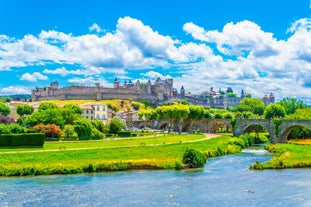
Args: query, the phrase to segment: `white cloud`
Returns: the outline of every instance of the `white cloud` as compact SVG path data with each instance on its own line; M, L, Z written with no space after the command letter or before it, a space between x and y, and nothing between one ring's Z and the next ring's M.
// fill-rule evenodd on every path
M34 72L33 74L28 73L24 73L21 77L20 80L24 80L28 81L35 82L38 80L47 80L48 78L49 77L45 76L38 72Z
M155 79L160 78L162 80L173 78L169 75L162 75L161 73L153 71L150 71L146 73L141 73L140 75L147 78L148 79Z
M0 89L0 94L3 95L19 94L30 94L31 89L30 89L26 87L20 86L21 87L17 86L7 86L9 87L1 88Z
M259 25L247 20L235 23L228 23L220 30L207 30L190 21L182 26L184 31L192 36L195 40L188 42L183 42L167 35L163 35L141 21L130 17L126 17L118 19L115 32L110 32L99 34L88 34L77 36L57 31L41 31L38 36L29 34L20 39L11 38L5 35L0 35L0 70L9 70L31 66L40 66L47 68L41 73L64 76L69 76L69 83L83 83L87 85L91 85L99 81L107 82L97 77L107 74L115 74L119 76L128 77L127 71L140 69L151 70L140 74L148 78L163 78L174 77L174 85L178 88L183 85L194 93L198 93L212 86L221 88L232 87L238 90L244 88L257 95L261 96L270 91L274 91L279 96L295 96L297 91L307 97L311 98L311 84L309 80L311 71L311 21L308 17L296 21L288 28L289 36L287 40L278 40L273 37L273 33L263 31ZM47 80L48 77L37 72L31 73L25 71L20 80L32 81ZM95 22L89 29L98 33L104 31ZM165 76L158 72L157 68L165 69ZM54 62L59 68L51 69ZM73 70L65 68L62 64L69 68L81 68Z
M45 69L43 72L43 73L48 74L52 74L57 75L66 76L70 74L75 75L81 75L85 74L85 71L79 70L81 69L75 70L68 70L64 67L60 67L62 68L58 68L54 70Z
M94 31L98 33L102 32L102 30L99 26L98 24L94 23L93 24L93 25L89 27L89 31L92 31L90 32Z

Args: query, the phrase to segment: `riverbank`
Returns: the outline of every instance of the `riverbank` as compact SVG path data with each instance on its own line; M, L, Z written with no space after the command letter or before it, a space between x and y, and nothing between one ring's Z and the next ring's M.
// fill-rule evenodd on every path
M182 157L185 150L191 148L203 152L206 158L241 152L241 147L234 144L233 140L238 139L230 136L221 136L212 138L202 135L167 135L163 137L117 140L110 140L95 142L90 141L80 142L66 142L46 144L43 149L28 149L1 149L0 154L0 176L7 176L45 175L58 174L70 174L96 172L125 170L136 169L183 169Z
M260 170L269 169L277 169L300 168L311 168L311 148L310 141L306 140L301 140L303 141L292 141L288 143L284 144L282 143L270 145L267 145L266 148L269 152L273 153L273 157L274 158L269 161L262 163L257 162L250 167L252 169Z

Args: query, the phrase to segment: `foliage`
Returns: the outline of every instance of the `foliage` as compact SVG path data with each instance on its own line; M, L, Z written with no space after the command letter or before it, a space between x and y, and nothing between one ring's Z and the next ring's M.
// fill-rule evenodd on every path
M25 134L4 134L0 135L0 146L43 146L45 138L45 135L40 133L29 133Z
M284 108L280 105L275 103L276 104L271 104L266 107L264 113L264 117L268 119L275 118L280 118L285 116L286 114L286 112Z
M250 168L259 170L266 169L274 169L295 168L310 168L311 166L311 145L300 145L296 143L294 144L271 144L266 146L265 148L270 152L274 154L274 155L273 159L268 161L264 163L260 163L258 162L251 166Z
M100 139L104 138L104 134L94 127L93 126L91 133L91 139Z
M52 138L60 138L61 134L62 136L62 132L60 128L60 127L54 124L39 124L37 125L32 127L32 129L36 131L36 132L43 133L47 136L45 137Z
M140 106L140 104L136 103L132 103L131 106L132 106L134 110L139 110Z
M119 111L118 110L118 108L117 107L112 105L113 104L108 103L107 106L108 108L115 112Z
M8 105L5 103L0 102L0 115L6 116L11 113L9 112L11 111Z
M295 98L290 98L288 97L283 99L278 103L286 110L286 114L293 114L295 113L297 109L302 109L307 108L307 106L303 101L299 100L298 100Z
M307 108L303 109L297 109L294 114L286 115L285 118L288 119L294 119L307 120L311 120L311 108Z
M0 124L0 134L12 134L25 133L27 130L23 127L17 124Z
M203 167L206 161L205 155L200 152L196 150L192 149L188 149L184 152L182 161L187 167L192 168L196 168Z
M150 106L150 101L146 100L144 100L143 103L145 107L145 109Z
M252 110L252 108L251 107L247 105L240 104L232 108L232 111L237 112L246 112L244 111L251 112Z
M179 100L178 103L181 104L185 105L189 105L189 104L188 100Z
M75 120L76 120L82 117L81 114L82 113L79 113L78 109L75 109L67 107L62 107L64 108L60 108L59 111L61 114L65 124L68 125L68 124L73 125Z
M250 107L250 108L254 108L254 107L259 105L264 106L264 104L262 100L261 99L253 98L245 98L240 101L240 105L246 105Z
M115 117L113 118L112 118L108 126L108 132L112 134L119 134L117 133L121 132L122 128L124 128L125 127L124 120L120 119L122 118Z
M69 110L73 112L73 113L81 115L82 113L82 109L78 106L74 104L66 104L62 107L65 109L71 109Z
M83 140L91 138L92 132L93 127L90 120L83 118L81 118L74 121L74 129L75 131L78 135L79 139Z
M106 126L102 120L91 120L92 125L99 131L103 133L107 133L108 131L108 129L107 124Z
M32 126L30 127L37 125L41 123L44 124L54 124L59 126L62 128L64 127L65 123L65 122L59 110L60 109L45 109L47 110L43 110L35 112L28 117L26 118L25 122L24 122L26 126Z
M228 92L227 95L229 97L237 97L237 94L236 94L232 92Z
M74 126L72 125L65 125L63 132L66 138L67 138L75 136L76 132L75 134Z
M260 116L264 114L265 106L263 105L255 105L253 108L253 113L259 115Z
M31 115L33 113L34 109L34 107L28 104L24 104L26 105L18 105L16 110L17 114L21 117L23 117L27 115Z
M15 121L12 117L1 115L0 116L0 123L8 124L15 123Z
M49 102L43 102L39 105L38 110L38 111L42 111L50 109L58 109L58 107L55 103Z

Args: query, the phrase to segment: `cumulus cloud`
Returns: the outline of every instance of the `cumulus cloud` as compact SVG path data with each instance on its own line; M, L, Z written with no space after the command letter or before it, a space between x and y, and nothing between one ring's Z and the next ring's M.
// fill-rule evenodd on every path
M17 86L7 86L9 87L1 88L0 89L0 94L3 95L18 94L30 94L31 89L30 89L26 87L20 86L21 87Z
M43 70L43 73L48 74L52 74L57 75L66 76L70 74L77 75L81 75L85 74L85 71L79 70L81 69L75 70L68 70L64 67L60 67L62 68L58 68L54 70L51 70L47 69Z
M293 96L298 92L311 99L310 91L311 55L311 20L307 18L300 19L292 23L288 30L289 37L285 40L277 40L271 32L264 31L257 23L246 20L238 22L227 23L221 30L207 30L203 27L192 22L185 23L182 28L185 32L193 37L192 41L184 42L156 31L150 26L145 24L140 20L129 17L124 17L118 19L115 32L98 33L105 31L95 23L88 29L94 33L77 36L53 30L40 32L38 36L28 34L19 39L0 34L0 70L11 70L20 69L29 66L40 66L44 68L43 75L37 72L31 73L27 72L22 75L20 80L32 81L47 80L47 75L57 75L68 78L68 83L83 83L87 85L91 85L99 81L107 83L104 79L98 78L107 74L113 74L131 79L126 72L133 70L139 70L142 77L153 79L159 77L163 79L174 77L174 84L178 89L182 85L194 93L198 93L212 86L221 88L234 87L238 90L243 89L260 96L272 91L281 96ZM50 65L58 64L58 68ZM165 70L165 75L159 73Z
M23 80L28 81L35 82L39 80L47 80L48 78L49 77L45 76L38 72L35 72L31 74L29 73L25 73L21 76L20 80Z
M98 33L103 32L103 31L99 26L98 24L94 23L93 22L92 26L89 27L89 31L92 31L90 32L94 31Z

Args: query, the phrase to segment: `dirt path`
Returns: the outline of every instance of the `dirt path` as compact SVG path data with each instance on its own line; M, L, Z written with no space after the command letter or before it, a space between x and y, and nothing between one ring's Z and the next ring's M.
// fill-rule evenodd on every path
M141 145L136 145L118 146L114 146L98 147L80 148L76 148L68 149L64 146L60 146L58 149L40 150L34 150L20 151L4 152L0 152L0 154L10 154L29 153L39 153L50 152L69 151L88 150L97 149L101 149L120 148L132 147L151 146L155 146L164 145L162 144L149 144L143 145L139 144ZM184 141L181 143L189 143L198 142L221 136L222 135L216 134L211 134L205 133L205 138L200 139L196 140L188 141ZM166 145L175 144L177 143L166 143Z

